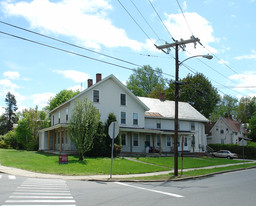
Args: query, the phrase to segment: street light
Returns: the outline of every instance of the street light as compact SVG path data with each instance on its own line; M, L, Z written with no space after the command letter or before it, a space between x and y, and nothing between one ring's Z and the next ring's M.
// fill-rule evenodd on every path
M175 62L176 66L175 79L175 120L174 125L175 129L174 140L174 176L178 176L178 110L179 92L179 66L185 62L186 61L192 58L201 57L209 59L211 59L214 57L210 55L198 55L192 56L180 62L179 63L178 50L178 45L176 45L175 52Z

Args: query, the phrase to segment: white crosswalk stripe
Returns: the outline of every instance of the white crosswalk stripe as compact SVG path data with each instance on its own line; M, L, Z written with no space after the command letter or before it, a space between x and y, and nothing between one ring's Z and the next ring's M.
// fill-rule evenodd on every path
M14 180L16 179L16 176L12 175L3 175L5 176L1 175L0 174L0 179L3 179L7 177L9 178L7 179Z
M4 205L0 206L16 206L14 205L24 206L28 205L32 206L41 205L48 206L52 205L65 206L76 206L76 201L74 200L66 183L64 180L56 180L40 179L28 178L10 195L8 200L6 200Z

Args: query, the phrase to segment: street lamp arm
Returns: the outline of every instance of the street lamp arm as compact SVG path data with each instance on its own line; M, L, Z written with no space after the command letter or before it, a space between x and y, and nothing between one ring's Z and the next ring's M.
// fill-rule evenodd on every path
M184 62L192 58L201 57L205 58L210 60L211 58L212 60L213 56L208 54L209 55L198 55L192 56L180 62L179 61L179 65L183 64Z

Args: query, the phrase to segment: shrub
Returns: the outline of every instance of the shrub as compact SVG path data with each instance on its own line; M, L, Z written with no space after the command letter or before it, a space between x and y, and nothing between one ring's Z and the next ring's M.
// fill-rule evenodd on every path
M10 130L12 131L9 131L6 135L4 139L5 143L10 147L14 149L17 149L18 147L18 142L16 136L16 134L14 130Z
M8 149L8 146L3 139L2 141L1 139L0 144L0 148L7 149Z

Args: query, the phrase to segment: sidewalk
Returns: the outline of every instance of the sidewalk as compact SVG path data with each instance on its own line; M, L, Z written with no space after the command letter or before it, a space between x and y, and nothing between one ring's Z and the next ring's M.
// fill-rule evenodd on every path
M100 181L107 181L110 179L110 175L96 175L76 176L57 175L55 174L47 174L32 172L25 170L9 167L4 166L0 165L0 172L17 176L29 177L34 178L45 178L54 179L75 180L82 180L87 181L91 180ZM139 177L151 176L167 174L168 174L174 171L172 170L168 171L164 171L151 173L137 174L117 175L112 175L113 180L114 179L120 179L120 180L128 178ZM199 168L183 169L183 172L188 171L203 169L208 169L224 167L235 165L239 165L251 163L255 163L256 161L250 161L250 162L231 164L222 165L203 167L204 168Z

